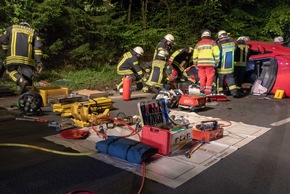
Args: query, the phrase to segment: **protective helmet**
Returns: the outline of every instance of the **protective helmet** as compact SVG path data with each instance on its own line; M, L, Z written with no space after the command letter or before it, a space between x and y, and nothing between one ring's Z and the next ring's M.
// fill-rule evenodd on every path
M192 47L188 47L188 53L192 53L194 49Z
M163 37L168 41L173 43L174 41L174 36L170 34L168 34Z
M281 36L276 37L274 38L274 42L281 43L281 45L284 41L283 37Z
M162 49L162 50L159 51L157 55L158 60L159 59L166 60L168 58L169 54L167 50Z
M237 41L243 40L244 41L249 41L251 39L247 36L240 36L242 37L238 37Z
M29 23L25 22L20 22L19 24L24 26L31 27Z
M144 52L143 48L142 48L138 46L133 49L137 54L143 55L144 53Z
M228 37L228 35L226 31L224 30L220 30L218 33L218 38L223 38Z
M201 38L207 37L211 37L211 32L208 30L204 30L201 35Z

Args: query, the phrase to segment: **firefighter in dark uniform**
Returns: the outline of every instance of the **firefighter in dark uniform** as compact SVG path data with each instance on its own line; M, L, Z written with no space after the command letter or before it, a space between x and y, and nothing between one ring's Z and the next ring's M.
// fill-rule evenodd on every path
M40 73L43 68L41 60L43 54L41 48L42 48L42 44L38 34L27 22L22 22L18 25L13 25L7 28L3 35L1 37L0 41L6 57L5 62L5 66L6 72L11 79L20 87L20 94L24 94L27 90L27 86L33 86L33 77L36 72Z
M245 75L246 67L248 62L249 56L249 51L250 51L249 47L246 43L246 41L249 39L245 36L242 36L237 39L237 46L235 52L235 64L234 73L235 75L237 88L239 92L242 92L242 84L244 83L245 79Z
M178 50L173 53L170 57L168 61L169 66L169 73L168 78L170 82L175 82L178 78L180 81L184 81L188 80L196 84L197 70L195 67L191 68L187 68L193 65L193 59L192 61L193 52L193 48L191 47L186 47Z
M169 54L167 50L159 50L158 55L157 55L155 60L152 61L152 67L150 75L148 79L145 83L145 85L142 89L143 92L153 92L157 93L158 91L158 89L162 89L165 83L166 77L166 71L165 73L168 58L169 56Z
M139 59L143 56L144 52L143 48L142 48L138 46L133 49L134 50L129 51L124 54L123 55L119 61L117 67L117 74L120 75L126 76L126 75L131 77L131 80L137 83L137 89L139 89L141 90L143 86L142 82L146 81L146 79L144 76L143 71L139 63ZM122 86L122 80L121 83L120 82L117 86L118 91Z
M170 52L172 49L174 42L174 36L170 34L166 34L168 35L165 35L162 39L157 45L154 52L153 59L154 60L155 60L159 52L162 50L162 51L165 50L170 54ZM149 73L150 73L152 65L153 60L149 62L144 65L144 67L146 72Z
M234 55L236 47L236 45L233 39L229 37L226 31L222 30L221 29L218 33L218 38L217 43L219 47L221 55L221 60L218 66L217 67L217 90L218 94L223 92L224 81L225 81L232 96L236 98L240 97L239 93L237 91L237 87L235 83L234 74Z

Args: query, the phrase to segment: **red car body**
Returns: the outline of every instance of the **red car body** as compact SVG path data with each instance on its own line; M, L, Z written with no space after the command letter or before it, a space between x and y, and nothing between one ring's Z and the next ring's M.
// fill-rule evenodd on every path
M247 41L246 44L250 46L250 55L249 62L253 62L251 63L254 64L254 68L253 72L256 76L256 78L262 80L262 85L268 89L268 94L275 94L276 90L284 90L286 97L290 97L290 49L278 43L273 42L253 41Z

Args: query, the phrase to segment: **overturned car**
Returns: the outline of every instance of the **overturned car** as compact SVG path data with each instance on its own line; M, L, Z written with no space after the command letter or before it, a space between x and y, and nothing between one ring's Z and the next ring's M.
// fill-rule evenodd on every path
M284 90L285 96L290 98L290 85L289 81L290 75L290 48L285 47L278 43L273 42L253 41L247 41L246 44L250 46L250 52L249 63L247 71L247 81L253 84L258 82L265 89L265 93L271 94L275 94L276 90Z

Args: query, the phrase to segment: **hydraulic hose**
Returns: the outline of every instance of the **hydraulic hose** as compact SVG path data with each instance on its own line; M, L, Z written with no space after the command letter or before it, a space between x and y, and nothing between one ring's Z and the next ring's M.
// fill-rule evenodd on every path
M39 150L48 152L56 154L72 156L86 156L95 154L98 152L88 152L80 153L66 152L54 150L41 147L27 144L10 143L0 143L0 146L3 147L19 147L30 148Z

